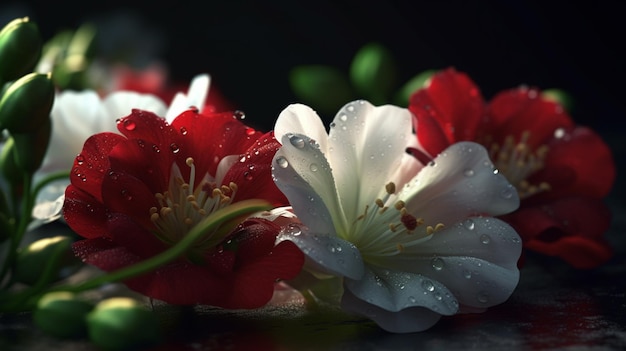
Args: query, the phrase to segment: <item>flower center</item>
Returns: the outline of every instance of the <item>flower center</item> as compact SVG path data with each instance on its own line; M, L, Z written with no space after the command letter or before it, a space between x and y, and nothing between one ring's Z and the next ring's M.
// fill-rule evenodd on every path
M495 164L496 169L504 175L510 183L516 187L519 195L522 199L538 193L549 190L551 188L549 184L545 182L541 182L537 184L532 184L526 179L534 173L544 167L544 161L548 151L547 145L542 145L534 150L532 150L527 143L530 133L525 130L517 143L512 136L507 136L503 144L492 143L490 147L490 156Z
M434 233L442 229L444 225L439 223L434 226L424 225L425 219L410 214L405 206L405 202L397 198L395 184L391 182L385 186L385 194L383 198L378 198L371 204L365 206L364 212L354 220L345 239L351 242L358 247L365 261L374 262L378 259L387 256L397 255L414 246L426 240Z
M160 206L150 208L150 218L156 229L155 234L167 244L171 245L181 240L190 230L207 216L221 208L228 206L231 202L237 190L237 185L231 182L228 186L218 186L207 173L196 185L194 160L190 157L186 159L186 164L190 169L188 181L186 181L176 163L172 165L168 191L154 194ZM194 246L201 247L208 242L214 242L210 232Z

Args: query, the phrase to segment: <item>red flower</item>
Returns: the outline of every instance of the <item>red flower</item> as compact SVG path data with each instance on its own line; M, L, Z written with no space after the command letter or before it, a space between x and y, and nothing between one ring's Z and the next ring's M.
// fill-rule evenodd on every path
M76 157L64 205L65 219L71 228L86 239L74 244L75 253L85 261L106 271L115 270L141 261L162 252L185 236L188 231L208 214L231 203L251 198L264 199L278 206L286 206L287 200L272 182L270 169L272 157L280 145L271 133L264 134L247 127L231 113L201 115L195 109L184 112L169 125L165 120L149 112L134 109L130 115L118 121L118 129L123 134L101 133L90 137L85 143L81 154ZM228 308L254 308L264 305L272 296L274 283L281 279L290 279L299 273L304 259L302 253L289 240L275 244L279 226L263 219L248 219L230 233L214 238L211 233L196 243L185 256L150 273L125 281L129 287L147 296L174 304L204 304Z
M516 228L522 238L526 249L552 256L558 256L576 268L593 268L607 261L612 255L612 250L603 235L609 226L610 212L601 200L609 193L615 178L615 166L610 149L598 135L588 128L576 125L560 104L544 97L538 89L523 87L500 92L489 103L485 102L476 84L465 74L451 68L436 73L427 86L415 92L410 99L409 107L416 117L418 141L431 156L438 154L447 146L458 141L476 141L487 147L496 166L518 190L522 200L519 210L501 217Z

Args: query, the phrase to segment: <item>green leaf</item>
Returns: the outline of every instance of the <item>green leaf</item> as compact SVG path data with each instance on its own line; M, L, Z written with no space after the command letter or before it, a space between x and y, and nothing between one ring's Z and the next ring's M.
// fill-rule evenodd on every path
M333 114L347 102L354 99L354 94L347 78L341 71L334 67L321 65L304 65L297 66L291 70L289 80L291 87L297 97L303 100L302 102L309 104L315 109L323 113L331 113Z
M394 103L399 106L408 106L410 96L418 90L424 87L432 76L438 71L433 69L434 70L427 70L416 75L408 81L399 89L394 98Z

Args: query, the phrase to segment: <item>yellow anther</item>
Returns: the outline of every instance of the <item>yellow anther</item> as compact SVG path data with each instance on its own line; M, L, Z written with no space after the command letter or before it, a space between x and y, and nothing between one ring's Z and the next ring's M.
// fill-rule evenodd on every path
M396 188L395 183L391 182L390 182L386 184L385 189L388 194L394 194L396 190Z

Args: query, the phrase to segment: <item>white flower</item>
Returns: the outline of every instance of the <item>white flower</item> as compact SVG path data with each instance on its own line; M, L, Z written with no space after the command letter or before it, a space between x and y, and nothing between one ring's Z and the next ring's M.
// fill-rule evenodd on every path
M303 226L292 225L285 228L280 238L295 242L307 256L308 268L343 278L342 308L367 317L388 331L411 332L424 330L436 323L441 316L470 311L479 311L505 301L516 287L519 277L517 261L521 252L520 238L509 225L492 217L513 211L520 205L516 191L495 169L483 147L467 141L453 145L425 166L406 153L407 146L416 147L416 138L412 131L412 116L408 110L389 105L375 107L365 101L355 101L344 106L335 117L328 134L317 114L307 106L296 104L288 106L279 116L274 131L282 146L273 159L273 175L278 186L286 195Z
M160 98L150 94L145 94L129 91L116 91L101 99L97 92L92 90L78 91L63 91L56 95L51 113L52 127L52 134L46 155L40 168L34 175L35 184L53 173L71 170L75 157L82 150L85 140L92 135L102 132L117 132L116 120L130 114L133 109L147 110L164 117L169 122L186 109L193 106L201 108L204 104L209 88L210 78L206 73L194 77L187 94L179 93L175 96L169 108ZM60 218L65 188L69 185L69 179L63 179L52 182L41 190L37 197L33 211L34 221L30 224L31 229L40 225Z

